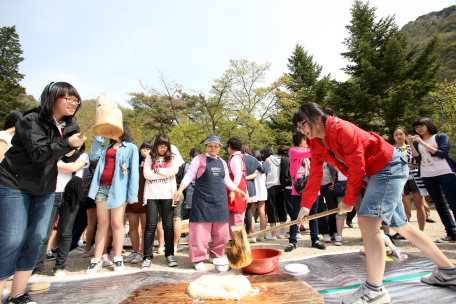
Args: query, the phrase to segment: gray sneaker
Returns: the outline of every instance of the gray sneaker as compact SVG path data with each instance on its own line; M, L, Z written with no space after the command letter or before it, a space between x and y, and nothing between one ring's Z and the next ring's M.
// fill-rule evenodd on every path
M441 271L438 268L435 270L430 274L421 277L421 281L424 283L432 285L449 286L456 286L456 274L449 274L445 272Z
M169 255L171 256L166 257L168 264L169 267L173 267L177 266L177 263L173 255Z
M141 267L141 269L149 269L151 265L151 260L149 259L144 259L143 263Z
M392 303L389 295L385 288L383 288L379 291L373 291L366 287L364 282L353 294L349 296L342 299L343 304L387 304Z

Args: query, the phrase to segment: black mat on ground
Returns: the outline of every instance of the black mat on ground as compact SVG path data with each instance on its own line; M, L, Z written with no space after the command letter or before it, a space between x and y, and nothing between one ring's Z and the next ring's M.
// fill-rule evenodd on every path
M138 271L138 272L115 276L96 278L92 278L88 275L86 280L75 280L52 283L51 288L39 294L34 294L33 299L39 303L118 303L138 287L144 285L183 283L190 282L209 272L195 272L187 273L164 271ZM421 283L419 279L405 280L408 276L421 274L432 271L435 267L431 260L409 256L409 260L403 261L386 262L385 279L396 279L400 281L386 283L385 285L391 296L394 303L456 303L456 287L436 287ZM307 265L310 271L307 275L297 275L318 291L327 291L359 284L365 280L365 257L357 253L326 255L307 259L281 262L276 270L268 275L285 272L284 268L287 264L300 263ZM354 291L324 293L325 303L340 303L340 298Z

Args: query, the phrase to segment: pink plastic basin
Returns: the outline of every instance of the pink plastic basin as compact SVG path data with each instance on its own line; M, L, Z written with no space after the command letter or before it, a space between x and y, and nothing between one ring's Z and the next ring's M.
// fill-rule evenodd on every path
M248 273L255 274L263 274L268 273L276 269L279 261L280 256L283 255L281 251L275 249L263 248L259 248L255 249L251 249L253 260L251 264L247 266L242 268L242 270Z

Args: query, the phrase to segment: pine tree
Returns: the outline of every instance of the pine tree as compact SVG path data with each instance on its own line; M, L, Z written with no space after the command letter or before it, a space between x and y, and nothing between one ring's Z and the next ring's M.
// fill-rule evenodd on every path
M21 46L19 42L19 37L14 26L10 27L5 26L5 27L0 28L0 127L3 125L4 120L8 114L15 110L25 108L25 104L19 101L23 94L25 94L25 88L24 88L18 84L23 79L25 75L19 73L18 68L19 63L23 61Z
M352 77L348 81L338 84L331 97L329 102L342 118L346 119L366 130L376 132L393 142L392 133L396 127L401 126L410 130L412 122L417 116L431 116L433 109L426 101L427 94L434 89L438 80L436 73L441 64L438 60L437 48L439 39L437 35L433 37L420 53L416 44L408 51L409 41L406 33L400 31L395 21L394 15L376 21L375 7L369 7L369 3L356 0L351 9L352 20L350 25L345 26L351 35L343 40L348 50L341 55L350 62L343 70Z

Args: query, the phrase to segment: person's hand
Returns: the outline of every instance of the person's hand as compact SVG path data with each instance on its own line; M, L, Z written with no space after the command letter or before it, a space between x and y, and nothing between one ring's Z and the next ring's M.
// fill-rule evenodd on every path
M303 208L302 207L297 218L302 226L308 225L309 221L307 218L309 215L309 213Z
M241 199L241 200L245 201L247 198L247 196L245 192L244 192L238 188L237 187L234 191Z
M143 149L140 150L141 155L144 159L147 158L147 157L150 153L150 151L143 148Z
M179 201L181 194L182 196L182 191L177 191L174 196L174 201Z
M329 190L333 191L334 189L334 181L333 181L331 186L328 187Z
M229 198L230 204L234 204L233 203L235 199L235 194L237 194L233 191L231 191L229 195Z
M425 144L424 143L424 142L420 136L416 135L414 137L415 142L416 141L421 145Z
M343 215L341 214L347 213L352 211L353 207L354 206L349 206L347 205L343 202L341 202L338 207L339 209L338 214Z
M82 145L87 138L85 137L79 138L80 133L75 133L77 134L74 134L70 137L68 139L69 145L72 147L78 147Z

